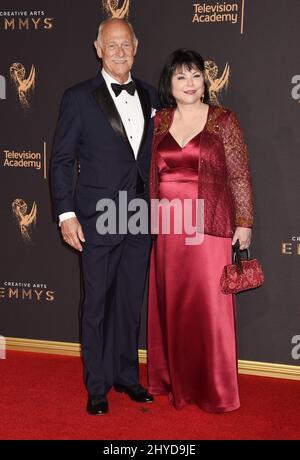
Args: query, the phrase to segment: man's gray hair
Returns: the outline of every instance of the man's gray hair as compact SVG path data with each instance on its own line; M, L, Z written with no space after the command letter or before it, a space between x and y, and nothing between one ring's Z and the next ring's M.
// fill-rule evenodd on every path
M104 27L108 24L112 22L120 22L128 26L132 34L133 40L135 44L137 41L137 39L132 25L127 19L113 18L107 18L100 23L98 30L97 43L98 41L101 47L102 41L102 32Z

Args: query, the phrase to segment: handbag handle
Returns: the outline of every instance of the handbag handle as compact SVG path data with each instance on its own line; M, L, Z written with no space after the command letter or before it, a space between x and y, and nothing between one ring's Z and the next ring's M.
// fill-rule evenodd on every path
M238 273L242 273L243 269L242 268L242 258L241 256L240 243L238 239L235 244L234 244L232 248L233 250L233 263L237 265L237 269ZM251 259L250 258L250 252L249 248L248 248L244 250L242 250L247 252L247 260Z

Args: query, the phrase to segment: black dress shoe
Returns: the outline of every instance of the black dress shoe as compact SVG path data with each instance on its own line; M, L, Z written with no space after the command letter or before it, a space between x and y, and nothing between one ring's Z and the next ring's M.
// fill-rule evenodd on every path
M149 394L147 390L140 385L129 386L125 386L118 384L114 384L114 387L115 391L122 393L126 393L133 401L143 403L153 402L154 398Z
M107 413L108 411L108 402L105 396L89 396L88 399L87 408L87 412L91 415L103 415Z

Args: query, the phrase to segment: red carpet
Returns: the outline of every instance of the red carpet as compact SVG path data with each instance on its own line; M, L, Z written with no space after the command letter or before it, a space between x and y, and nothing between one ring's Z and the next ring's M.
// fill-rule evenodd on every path
M208 414L191 405L178 412L169 405L166 396L156 397L155 403L148 405L140 405L130 400L124 395L111 391L109 395L110 412L107 416L95 417L89 416L85 411L86 395L82 380L82 366L79 358L30 353L8 352L6 360L0 360L1 377L0 394L0 439L30 439L53 440L80 439L129 440L153 439L162 440L205 440L258 439L262 440L279 439L300 439L300 382L249 376L239 376L242 408L237 411L224 414ZM146 366L141 366L142 383L146 384Z

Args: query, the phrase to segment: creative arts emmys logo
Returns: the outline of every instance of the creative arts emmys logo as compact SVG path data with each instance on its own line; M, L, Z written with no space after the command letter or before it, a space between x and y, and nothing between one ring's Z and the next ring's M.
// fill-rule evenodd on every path
M1 299L5 299L9 301L34 301L38 302L43 301L51 302L55 300L55 295L56 291L49 289L46 283L42 282L38 282L8 281L0 281L0 303ZM1 342L0 345L1 348Z
M282 242L281 245L281 255L300 255L300 236L292 236L291 238L291 242Z
M13 201L12 206L12 211L20 230L22 238L24 242L31 242L31 238L32 228L36 223L37 213L37 206L35 202L33 204L30 212L28 214L27 211L28 207L25 201L20 198L18 198Z
M123 18L127 18L129 14L130 0L102 0L104 10L105 10L108 15L114 18L122 19Z
M19 101L23 109L29 109L30 106L29 101L30 92L33 92L35 87L36 73L34 65L31 66L31 69L28 77L26 79L26 71L24 66L20 63L14 63L10 68L10 75L18 93Z
M300 75L294 75L291 80L292 85L294 85L292 89L291 94L292 98L299 103L300 103Z
M220 97L221 91L228 88L230 73L230 68L227 62L221 76L218 77L219 70L217 64L213 61L205 61L205 75L208 86L209 91L210 99L213 104L220 105L219 101L218 96Z
M0 10L0 30L8 31L11 32L16 30L18 31L27 30L45 30L47 31L53 29L54 25L54 18L52 17L46 16L46 12L41 10L40 11L32 10Z

